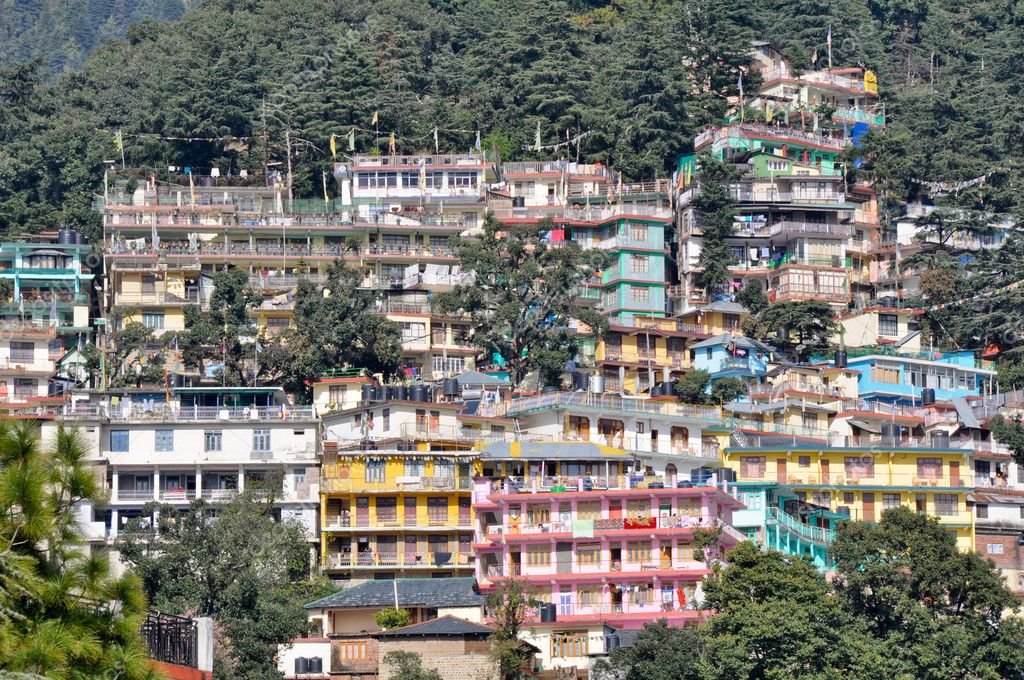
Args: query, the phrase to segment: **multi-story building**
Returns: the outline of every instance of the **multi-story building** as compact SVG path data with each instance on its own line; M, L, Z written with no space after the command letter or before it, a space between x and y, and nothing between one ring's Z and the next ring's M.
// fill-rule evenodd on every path
M336 579L390 578L426 575L467 575L473 572L471 490L473 476L479 472L479 453L473 447L489 438L504 439L513 421L495 416L481 389L477 400L463 400L461 391L449 382L446 396L432 385L391 388L370 386L366 396L353 406L324 413L324 449L321 503L322 526L321 564L326 573ZM376 388L386 392L379 397Z
M317 448L317 415L312 407L291 405L280 388L180 387L172 390L148 388L77 392L61 416L44 423L44 437L52 436L58 424L79 429L90 449L89 457L111 495L107 509L84 506L79 510L89 539L100 546L113 541L131 518L147 524L154 519L149 504L162 503L184 507L196 498L211 501L229 500L246 491L272 499L279 518L299 522L311 542L317 540L320 461Z
M837 321L841 331L832 338L833 342L851 348L887 346L895 349L900 352L917 353L921 350L920 336L921 326L919 319L924 310L911 308L872 306L837 317Z
M634 317L631 325L611 324L601 338L596 340L593 357L585 357L592 361L603 384L603 391L639 395L648 392L660 383L670 383L691 368L689 347L697 340L708 337L705 326L657 317Z
M919 404L931 401L953 401L958 398L975 397L980 395L987 382L995 377L994 364L990 361L979 359L973 351L948 352L888 353L868 348L857 353L863 356L851 356L848 361L848 368L859 371L858 394L863 399Z
M820 528L827 529L835 515L844 515L856 521L876 522L885 509L901 506L938 518L941 524L955 534L961 550L973 550L975 542L973 514L968 506L968 497L974 487L974 477L970 469L970 451L949 443L914 436L865 434L843 444L795 441L780 445L729 447L724 454L725 464L734 471L738 489L763 494L766 488L786 487L798 501L810 504L821 511L809 514ZM785 497L776 493L776 507L785 512Z
M678 489L670 477L591 474L582 466L553 477L544 465L523 475L478 480L475 486L477 580L482 592L493 591L508 577L526 581L545 605L538 620L531 621L524 639L539 648L542 667L586 666L589 654L605 654L607 627L636 629L659 618L678 626L703 618L699 608L701 579L710 572L710 563L724 555L724 551L744 538L731 525L732 512L742 506L714 476L701 483ZM700 534L721 531L715 546L702 551ZM558 453L554 448L545 455L552 457Z

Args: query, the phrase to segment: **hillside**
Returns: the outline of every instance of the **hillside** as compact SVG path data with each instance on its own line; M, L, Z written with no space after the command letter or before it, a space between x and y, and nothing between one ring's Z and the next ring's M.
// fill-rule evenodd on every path
M176 20L193 4L191 0L17 0L4 0L0 5L0 43L5 47L0 53L0 63L20 62L39 58L45 66L55 72L62 72L79 67L92 51L106 40L122 36L128 25L143 19Z

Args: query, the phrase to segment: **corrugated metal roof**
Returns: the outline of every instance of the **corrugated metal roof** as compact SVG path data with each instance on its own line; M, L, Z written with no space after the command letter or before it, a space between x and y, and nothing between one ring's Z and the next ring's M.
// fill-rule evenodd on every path
M475 581L473 577L455 577L453 578L412 578L392 580L372 580L343 590L305 605L306 609L335 608L358 608L395 606L395 583L397 586L399 607L418 606L436 608L470 606L481 606L486 599L475 590Z
M419 623L376 633L374 637L386 637L390 638L401 637L463 637L467 636L479 638L489 637L495 630L487 626L449 615L441 617Z

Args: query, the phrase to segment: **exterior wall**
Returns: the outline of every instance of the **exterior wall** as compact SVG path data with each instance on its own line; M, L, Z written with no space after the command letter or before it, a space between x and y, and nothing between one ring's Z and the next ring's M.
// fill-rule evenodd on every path
M885 355L851 358L848 363L849 368L860 371L858 390L861 395L876 394L879 398L920 401L923 384L912 384L910 373L915 371L927 374L937 372L956 376L957 384L948 383L945 387L936 381L933 388L938 401L950 401L955 398L981 395L981 382L994 375L990 362L980 362L974 358L972 352L944 355L941 361L932 361L898 355ZM896 372L878 372L879 365L893 368Z
M842 338L847 347L865 347L877 345L881 340L893 342L905 337L910 331L909 324L912 318L904 312L871 310L863 313L839 319L845 331ZM897 332L893 334L887 334L883 336L880 332L879 314L891 314L897 318ZM900 348L905 353L919 352L921 348L919 336L912 339ZM839 339L837 335L833 340L837 343Z
M320 658L323 671L323 678L330 671L332 658L331 641L325 638L300 638L289 644L279 645L278 652L278 669L285 678L298 678L321 677L315 674L306 674L298 675L295 671L295 663L297 658Z
M976 550L982 557L992 560L1005 578L1009 588L1019 594L1024 593L1024 547L1021 543L1021 534L1017 531L1006 532L984 527L979 524L976 539Z
M401 651L419 654L426 669L436 669L443 680L497 680L497 670L494 663L489 657L490 645L487 641L465 641L461 639L434 639L402 638L394 640L387 638L379 638L378 643L379 666L378 675L379 680L389 680L394 677L390 666L383 661L389 653Z

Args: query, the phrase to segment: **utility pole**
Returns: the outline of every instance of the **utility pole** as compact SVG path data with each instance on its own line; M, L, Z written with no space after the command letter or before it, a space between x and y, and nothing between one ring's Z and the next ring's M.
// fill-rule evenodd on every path
M288 195L288 209L289 213L293 212L293 189L292 160L291 145L290 128L287 128L285 134L286 139L287 161L287 173Z

